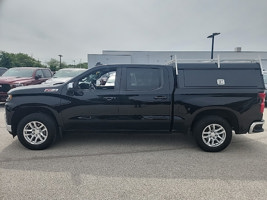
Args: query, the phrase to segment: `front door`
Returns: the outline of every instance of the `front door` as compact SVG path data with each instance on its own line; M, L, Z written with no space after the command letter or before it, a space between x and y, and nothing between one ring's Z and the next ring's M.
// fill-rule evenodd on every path
M63 108L61 114L66 131L67 130L89 130L93 131L102 130L108 130L117 129L116 124L116 120L118 116L118 111L119 79L121 70L118 68L105 68L101 67L90 71L74 81L73 84L73 90L66 90L66 99L62 101L62 105L67 104Z

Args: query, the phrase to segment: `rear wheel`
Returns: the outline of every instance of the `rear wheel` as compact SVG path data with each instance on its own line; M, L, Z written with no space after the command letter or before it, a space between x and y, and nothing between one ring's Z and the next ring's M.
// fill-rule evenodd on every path
M198 145L202 150L210 152L218 152L224 149L230 144L232 137L232 129L228 122L224 119L220 117L216 116L210 116L202 119L197 122L193 130L194 134L194 136Z
M23 118L20 122L18 126L18 133L17 133L19 141L23 144L26 148L34 150L40 150L45 149L51 145L55 140L57 132L57 128L55 123L52 118L48 115L41 113L33 113Z

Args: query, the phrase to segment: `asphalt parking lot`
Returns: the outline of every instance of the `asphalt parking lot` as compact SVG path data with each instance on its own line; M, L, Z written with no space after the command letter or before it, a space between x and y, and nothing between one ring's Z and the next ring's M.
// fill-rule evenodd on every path
M221 153L207 153L200 150L194 143L191 138L180 134L171 135L103 134L94 134L74 133L68 134L60 141L45 151L33 151L26 149L6 131L4 117L4 108L3 103L0 107L0 199L35 199L91 199L95 200L114 199L150 199L154 200L173 199L214 199L250 199L266 199L267 195L267 123L265 126L266 132L252 135L234 135L231 145Z

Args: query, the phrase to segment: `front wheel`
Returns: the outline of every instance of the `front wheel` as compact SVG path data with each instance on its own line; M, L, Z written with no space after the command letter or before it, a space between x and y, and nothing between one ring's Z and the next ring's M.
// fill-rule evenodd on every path
M42 113L34 113L25 117L19 122L18 127L18 131L17 133L19 141L27 148L33 150L40 150L45 149L51 145L55 140L55 139L57 132L57 128L55 123L50 116Z
M199 147L203 150L209 152L218 152L224 149L230 144L232 137L232 129L228 122L224 119L220 117L216 116L210 116L199 120L195 125L193 129L194 136Z

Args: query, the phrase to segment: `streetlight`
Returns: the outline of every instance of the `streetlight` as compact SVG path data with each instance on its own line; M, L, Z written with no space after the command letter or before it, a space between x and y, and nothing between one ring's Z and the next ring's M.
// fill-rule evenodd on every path
M59 67L61 70L61 57L63 57L63 55L58 55L60 58L60 63Z
M211 59L213 59L213 55L214 43L214 37L220 34L221 33L213 33L213 34L207 37L208 38L212 38L212 44L211 55Z

